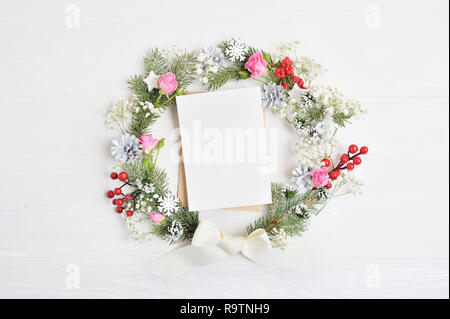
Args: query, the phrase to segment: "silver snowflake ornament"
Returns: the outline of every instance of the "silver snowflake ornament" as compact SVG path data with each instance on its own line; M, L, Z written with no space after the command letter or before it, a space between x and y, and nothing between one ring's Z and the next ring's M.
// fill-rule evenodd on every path
M175 220L173 220L168 230L169 234L170 234L169 237L171 241L175 242L179 240L183 234L183 229L181 224Z
M167 195L158 198L159 206L158 205L158 210L162 213L164 213L169 216L171 214L175 212L178 208L178 200L174 195L170 194L165 194Z
M239 39L237 40L233 39L227 42L228 47L224 50L226 54L232 62L239 61L244 61L245 59L245 55L248 51L248 46L240 40Z
M142 191L145 193L149 194L154 192L155 190L155 189L154 185L150 183L151 184L146 184L142 187Z

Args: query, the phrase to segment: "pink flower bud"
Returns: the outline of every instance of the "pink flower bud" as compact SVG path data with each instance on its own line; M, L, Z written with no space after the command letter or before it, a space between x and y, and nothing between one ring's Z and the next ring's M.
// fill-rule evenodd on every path
M144 151L150 151L155 148L158 144L159 140L155 138L150 134L143 134L139 139L139 143L141 144L143 152Z
M177 89L178 85L175 74L171 72L168 72L160 77L158 81L158 84L161 90L168 94L171 94Z
M321 168L316 170L311 173L312 177L313 184L319 187L325 186L328 182L329 181L329 177L327 167L325 167L325 166Z
M150 213L149 217L155 225L160 225L161 221L165 220L164 219L164 215L160 213Z
M257 52L250 56L249 58L245 64L244 66L252 75L252 77L258 77L263 75L267 67L267 63L264 59L263 55L261 52Z

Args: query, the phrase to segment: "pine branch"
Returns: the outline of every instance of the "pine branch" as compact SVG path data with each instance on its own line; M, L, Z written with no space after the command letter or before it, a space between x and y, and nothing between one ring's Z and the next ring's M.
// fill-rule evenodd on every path
M130 77L130 78L127 82L129 85L130 90L134 93L139 100L144 101L151 101L152 99L153 94L152 94L148 91L148 87L146 83L144 82L143 77L142 75L134 75Z
M199 217L198 212L191 212L180 205L177 211L171 214L166 214L166 219L159 225L154 225L152 232L155 235L165 240L168 240L170 244L176 244L181 243L192 238L199 223ZM129 175L130 180L134 183L137 178L141 179L141 184L152 184L156 190L152 193L144 195L147 196L151 199L154 199L153 195L163 196L169 193L169 182L165 170L158 167L156 167L149 171L145 169L141 161L131 164L127 164L122 167ZM175 222L179 224L183 230L182 235L175 238L170 232L173 222ZM158 201L151 200L149 210L156 212L158 211Z
M151 48L147 53L147 54L144 58L144 65L145 71L147 75L152 71L156 74L160 75L165 73L169 71L168 70L169 63L162 53L158 48Z
M170 61L169 66L169 70L175 74L178 82L179 87L186 88L195 80L195 74L196 65L197 61L194 52L183 52L178 54Z
M192 212L185 208L181 206L177 212L173 213L164 220L159 226L155 226L152 233L156 236L161 238L164 240L168 240L171 245L180 243L191 240L199 224L199 217L198 212ZM169 230L171 226L174 221L178 223L183 228L183 233L178 238L174 239L171 235Z
M208 89L209 91L216 90L221 87L227 83L231 81L238 81L242 79L241 73L240 69L233 67L224 67L220 69L219 68L218 72L208 74L208 80L209 84Z
M281 184L272 183L272 197L273 201L271 205L268 205L265 214L248 226L247 231L248 235L258 228L265 229L271 239L278 231L283 230L288 237L301 236L306 231L311 214L318 212L318 210L315 206L317 202L317 192L310 192L305 195L300 195L294 190L285 189ZM296 211L296 207L301 204L307 207L307 210L300 214L300 213Z
M151 131L150 127L154 124L159 117L151 112L149 116L144 115L146 114L144 110L140 110L139 112L135 113L133 113L132 119L129 125L127 132L132 135L136 136L138 138L144 134L148 133L152 132Z
M344 128L347 123L351 123L350 122L349 120L355 115L351 112L347 113L340 111L336 111L335 113L334 111L333 117L332 115L333 121L339 126Z
M127 172L129 181L133 184L135 184L137 179L141 179L145 174L146 171L145 168L140 160L136 160L136 161L123 164L122 163L122 167L121 167L123 171Z
M158 167L155 167L154 169L149 172L145 175L144 183L147 182L153 184L155 188L155 194L161 195L165 194L169 192L169 184L165 170Z

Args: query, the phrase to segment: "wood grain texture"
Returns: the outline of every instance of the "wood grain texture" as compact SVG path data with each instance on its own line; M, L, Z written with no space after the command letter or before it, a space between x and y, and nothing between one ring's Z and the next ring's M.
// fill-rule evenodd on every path
M289 9L275 14L270 2L229 0L224 7L206 0L157 2L158 11L170 13L171 24L164 14L155 15L155 1L24 1L2 0L0 4L0 168L2 203L0 207L0 297L133 298L221 298L449 298L448 148L449 137L448 52L448 0L386 1L284 1ZM317 57L329 70L321 80L324 84L339 87L346 95L359 99L368 112L365 119L340 132L340 140L345 144L369 144L370 152L358 172L365 182L363 196L337 198L322 214L314 218L305 236L294 243L306 245L311 266L310 273L295 273L255 265L239 255L216 265L195 269L176 281L165 283L145 271L145 264L172 248L156 239L146 245L129 241L123 220L114 213L103 193L114 185L107 177L112 163L109 153L110 141L116 134L107 131L103 124L105 107L128 93L126 81L130 74L142 71L142 56L149 47L176 45L192 48L208 45L217 40L237 35L257 47L273 48L281 42L297 39L302 42L299 54ZM278 168L274 173L274 180L286 181L295 165L292 134L283 121L269 112L267 126L278 129L279 137L275 144ZM177 189L178 162L173 159L179 146L172 129L177 126L176 111L169 110L154 127L155 136L168 136L166 147L160 155L161 165L167 170L173 191ZM222 225L225 231L236 234L243 233L246 225L260 214L255 211L202 211L201 216ZM68 27L74 7L79 9L79 28ZM79 288L71 286L70 281L79 272ZM245 14L236 15L236 7Z

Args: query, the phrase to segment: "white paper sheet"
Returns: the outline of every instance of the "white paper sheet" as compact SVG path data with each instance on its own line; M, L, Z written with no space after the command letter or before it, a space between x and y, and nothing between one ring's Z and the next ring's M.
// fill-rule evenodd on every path
M261 98L260 87L240 89L181 96L177 97L177 106L181 132L181 137L186 176L188 203L190 210L204 210L246 206L259 205L271 203L270 178L267 159L270 155L266 146L266 134L261 104Z

